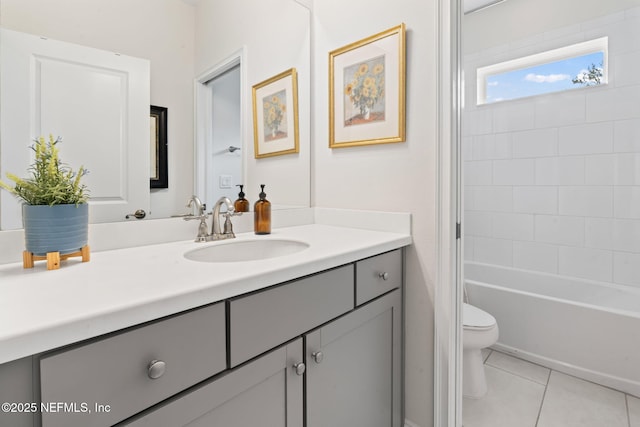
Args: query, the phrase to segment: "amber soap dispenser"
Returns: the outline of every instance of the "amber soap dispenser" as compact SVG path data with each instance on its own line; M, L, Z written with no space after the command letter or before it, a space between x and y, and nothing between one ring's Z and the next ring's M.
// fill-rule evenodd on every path
M264 191L265 184L261 184L261 191L259 195L259 200L256 201L254 205L254 228L255 234L261 235L264 234L271 234L271 204L266 198L266 194Z
M238 213L243 212L249 212L249 208L250 206L249 201L245 198L245 194L243 191L243 185L235 185L239 187L240 187L240 191L238 195L238 199L234 202L234 211Z

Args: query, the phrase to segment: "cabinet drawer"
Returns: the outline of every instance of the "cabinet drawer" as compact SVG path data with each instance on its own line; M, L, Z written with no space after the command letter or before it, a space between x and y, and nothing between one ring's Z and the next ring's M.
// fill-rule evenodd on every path
M402 285L402 260L401 249L369 258L356 263L356 304L359 305Z
M230 302L229 313L230 339L230 360L233 367L285 342L334 318L354 308L354 275L353 264L342 267L259 292L245 297L241 297Z
M153 323L71 349L42 357L40 361L41 387L41 399L43 403L59 402L76 406L54 412L42 412L42 427L109 426L134 414L221 371L226 368L226 333L224 304L216 304ZM153 360L165 362L165 372L156 379L150 378L160 373L160 364L156 364L154 369L150 369ZM97 411L96 404L109 406L102 412Z
M118 427L196 427L256 427L260 426L277 427L303 427L303 375L296 375L294 365L303 360L303 347L301 338L251 361L245 365L202 383L139 415L118 425Z

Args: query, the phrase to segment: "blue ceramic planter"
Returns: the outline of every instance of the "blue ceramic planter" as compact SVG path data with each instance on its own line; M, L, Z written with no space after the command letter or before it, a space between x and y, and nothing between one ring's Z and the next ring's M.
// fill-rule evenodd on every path
M40 256L45 255L49 252L59 252L63 254L75 252L88 243L88 204L84 203L79 205L71 204L55 205L51 206L45 205L23 205L22 210L25 235L26 250Z

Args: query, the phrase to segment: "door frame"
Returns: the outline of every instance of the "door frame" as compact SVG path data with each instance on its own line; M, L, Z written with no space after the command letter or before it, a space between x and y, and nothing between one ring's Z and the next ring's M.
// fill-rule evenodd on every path
M461 181L461 136L462 76L460 69L461 57L461 10L462 0L438 0L438 55L437 98L438 111L437 160L437 259L434 304L434 427L460 427L462 423L462 368L461 364L462 356L462 284Z
M195 143L194 158L194 194L204 198L206 186L206 170L207 150L206 145L212 130L206 119L212 113L212 100L206 83L239 65L240 70L240 109L241 113L240 122L240 136L242 148L246 147L245 135L243 131L246 127L246 119L245 115L247 94L247 74L246 69L247 57L246 46L244 46L217 64L205 70L194 80L194 112ZM242 180L246 183L246 155L242 154Z

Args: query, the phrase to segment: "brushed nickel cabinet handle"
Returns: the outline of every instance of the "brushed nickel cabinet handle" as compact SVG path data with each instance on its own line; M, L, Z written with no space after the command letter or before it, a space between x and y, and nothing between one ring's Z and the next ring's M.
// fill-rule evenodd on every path
M298 376L299 376L303 375L306 370L306 365L302 362L300 362L293 365L295 372Z
M149 378L153 379L157 379L161 377L165 373L166 369L166 363L161 360L152 360L148 366L147 373Z

